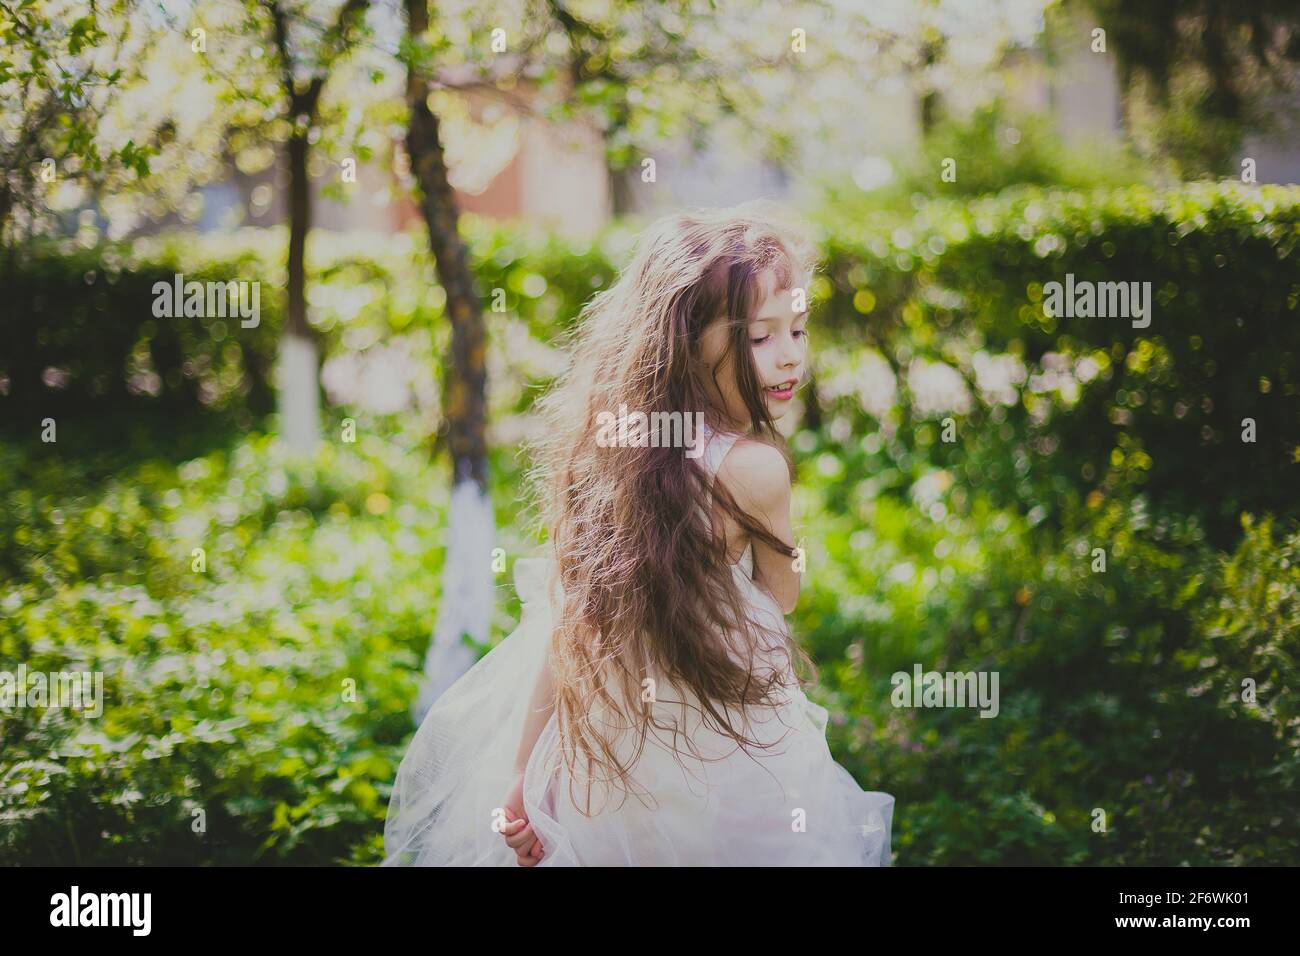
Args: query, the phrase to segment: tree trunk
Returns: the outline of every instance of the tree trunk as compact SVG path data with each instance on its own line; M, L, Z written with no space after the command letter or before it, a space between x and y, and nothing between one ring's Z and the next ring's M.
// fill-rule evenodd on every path
M625 102L615 106L610 128L604 132L604 143L606 154L606 168L609 181L611 215L616 218L632 214L636 211L634 176L640 174L640 166L634 159L616 170L610 161L608 150L611 139L617 131L624 130L630 125L630 111ZM574 88L581 82L581 77L575 68L573 78Z
M607 164L607 174L609 179L611 212L612 216L616 218L630 214L636 211L634 194L630 178L631 174L630 168L616 169L611 165Z
M923 139L927 139L934 129L939 119L940 99L939 92L930 85L920 98L919 111L919 121ZM938 60L941 50L940 42L928 41L922 47L922 60L927 72L931 69ZM927 74L925 82L930 83L930 78Z
M939 108L939 96L937 92L930 90L922 95L920 103L920 124L923 137L928 137L933 131L937 123Z
M288 142L289 190L289 216L290 232L287 275L287 308L286 323L281 342L279 377L279 405L282 436L289 446L302 453L311 453L320 436L319 383L319 357L314 336L306 318L305 281L305 245L310 226L310 186L307 163L309 146L306 128L297 127Z
M409 115L406 143L439 280L446 293L446 309L451 325L451 346L444 372L443 400L447 445L451 458L453 481L439 615L425 664L425 680L413 714L418 722L446 688L474 663L475 655L462 639L466 635L480 643L486 643L490 629L494 588L491 554L495 532L493 511L487 489L485 332L481 305L466 249L458 234L458 211L448 178L438 119L428 107L429 83L414 60L408 68L406 95ZM428 29L427 0L405 0L410 37L419 39Z
M13 203L11 190L5 187L0 182L0 249L8 250L13 247L7 241L7 229L11 212L13 207Z
M803 426L810 431L820 431L823 425L823 412L817 388L817 382L815 377L810 376L804 391L804 407Z

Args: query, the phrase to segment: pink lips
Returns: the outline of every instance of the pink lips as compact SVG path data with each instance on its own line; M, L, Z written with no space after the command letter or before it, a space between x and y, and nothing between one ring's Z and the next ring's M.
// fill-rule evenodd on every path
M798 380L790 380L784 384L784 388L776 389L769 388L765 390L768 394L780 400L788 400L792 397Z

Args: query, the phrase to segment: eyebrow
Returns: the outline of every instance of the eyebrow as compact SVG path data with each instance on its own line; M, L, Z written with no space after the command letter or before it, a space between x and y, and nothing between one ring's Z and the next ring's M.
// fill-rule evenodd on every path
M780 320L781 316L773 315L763 315L754 317L750 320L750 324L762 322L775 322ZM807 318L810 313L809 308L796 313L792 313L795 318Z

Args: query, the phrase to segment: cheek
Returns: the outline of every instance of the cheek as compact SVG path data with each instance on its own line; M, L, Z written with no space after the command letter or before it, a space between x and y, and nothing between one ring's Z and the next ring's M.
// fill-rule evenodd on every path
M765 373L771 372L775 367L775 350L766 347L758 346L751 346L751 353L753 356L754 367L762 378Z

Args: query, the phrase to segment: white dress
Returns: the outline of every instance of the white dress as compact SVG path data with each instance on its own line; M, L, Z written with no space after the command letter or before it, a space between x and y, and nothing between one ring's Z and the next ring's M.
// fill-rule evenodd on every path
M827 711L794 685L785 690L781 706L751 715L745 733L774 747L745 751L732 739L703 724L695 705L683 707L679 691L665 680L655 680L653 706L662 723L676 722L691 741L688 749L669 732L650 727L632 770L633 794L596 788L591 795L592 815L585 815L570 798L570 784L579 803L586 807L584 784L570 779L560 752L557 718L553 713L532 751L524 777L524 810L546 851L538 865L631 865L890 866L890 837L894 799L889 793L865 791L831 755L826 740ZM444 693L427 715L398 770L385 829L385 865L518 865L500 833L501 811L537 671L549 649L551 606L545 595L546 566L539 558L516 561L515 578L524 609L519 626ZM752 579L752 548L732 567L755 620L780 633L789 633L782 613L770 595ZM739 435L706 431L707 445L699 461L713 474ZM629 758L640 736L616 738L619 755ZM788 667L786 655L766 652L761 659L773 667Z

